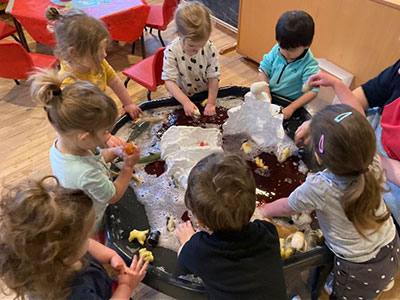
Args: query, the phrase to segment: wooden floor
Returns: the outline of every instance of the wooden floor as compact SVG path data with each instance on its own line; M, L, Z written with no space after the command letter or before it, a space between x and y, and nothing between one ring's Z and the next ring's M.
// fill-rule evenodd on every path
M24 81L20 86L15 85L14 81L0 78L0 139L1 143L0 152L0 192L3 187L17 182L30 176L37 176L51 173L48 153L55 136L55 132L49 124L42 108L34 104L29 95L29 87ZM248 86L257 79L257 71L258 65L243 58L235 50L220 56L221 79L220 86L239 85ZM135 55L130 54L131 44L121 44L111 43L107 59L117 72L121 79L126 80L120 71L142 60L141 55L140 43L137 43ZM219 49L229 46L236 42L236 38L218 29L214 29L211 39ZM143 285L135 293L134 299L172 299ZM128 91L134 101L138 103L146 100L146 89L131 81L128 86ZM157 38L156 31L151 36L147 31L145 35L146 55L152 55L161 46ZM400 299L400 276L398 276L396 286L390 291L381 295L378 299ZM28 34L26 35L31 51L50 54L52 50L45 46L36 44ZM175 38L173 22L166 31L162 33L165 43L171 41ZM159 87L157 92L151 94L153 99L169 95L164 87ZM11 23L11 17L1 14L0 19ZM109 89L106 93L116 100L120 107L120 103ZM162 3L162 0L147 0L148 3ZM328 299L328 295L322 295L320 299ZM6 296L0 299L13 299ZM5 40L13 40L9 38Z

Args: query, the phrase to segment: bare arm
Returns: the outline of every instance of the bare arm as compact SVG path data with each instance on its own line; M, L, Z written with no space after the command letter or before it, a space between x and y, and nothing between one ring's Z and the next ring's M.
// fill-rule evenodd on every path
M132 180L133 167L124 167L117 178L113 183L116 191L114 195L108 202L110 204L116 203L117 202L121 199L129 185L131 178Z
M400 186L400 161L395 160L387 157L380 156L383 169L386 171L387 180L388 180L398 186Z
M283 109L284 117L284 119L289 119L296 110L302 107L310 102L317 97L317 92L311 91L309 91L294 101L289 105Z
M309 78L309 82L311 86L315 87L324 86L331 86L335 91L341 102L350 106L359 111L363 115L365 116L364 108L366 100L365 95L364 96L365 99L358 99L357 96L362 97L359 91L354 94L350 91L350 89L345 86L343 82L337 78L333 76L323 72L318 73L313 75Z
M111 259L116 255L118 255L115 251L96 241L92 239L89 239L89 246L88 251L95 259L101 263L111 263Z
M267 75L263 72L259 71L258 74L258 80L261 81L265 81L265 82L269 83L269 79ZM272 98L269 86L268 86L265 91L268 95L270 98L271 100Z
M282 198L270 203L266 204L263 209L262 216L265 218L269 218L277 216L290 216L298 213L299 212L293 210L289 205L288 202L288 198Z
M218 89L219 83L217 78L209 78L208 81L208 99L207 104L205 108L204 114L207 115L214 115L215 113L215 106L216 100L218 93Z
M119 156L124 158L124 166L116 180L113 182L116 191L114 195L108 202L110 204L118 202L121 199L129 185L131 178L132 180L133 167L137 162L140 158L140 147L135 147L133 152L131 155L127 155L122 149L116 149L120 152Z
M113 91L117 96L119 98L123 105L125 110L129 113L132 118L132 119L136 119L142 111L141 110L136 104L134 104L127 90L118 76L115 76L108 84L108 85Z
M365 112L369 107L368 101L364 92L363 88L360 86L352 91L353 94L361 105L363 108Z
M111 148L102 149L101 152L103 156L105 162L107 163L113 160L117 157L119 157L114 153L115 147Z
M173 97L183 105L185 112L186 116L187 115L193 116L194 111L196 107L190 100L187 95L185 95L175 82L170 80L166 80L165 83L166 87Z

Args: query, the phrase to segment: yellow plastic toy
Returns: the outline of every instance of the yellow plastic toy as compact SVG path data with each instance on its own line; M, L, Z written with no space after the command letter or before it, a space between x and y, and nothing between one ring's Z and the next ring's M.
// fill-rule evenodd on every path
M139 250L139 257L145 256L144 260L147 261L152 262L154 261L154 257L151 251L149 251L145 248L143 248Z
M143 246L146 239L146 237L149 232L149 230L140 231L135 229L131 231L129 236L128 241L131 242L135 239Z
M280 160L278 160L282 162L287 161L285 160L289 157L290 153L290 150L288 146L287 148L286 148L282 151L280 155Z
M267 168L268 170L268 166L266 166L261 158L257 157L255 159L255 163L258 168L261 168L266 170Z

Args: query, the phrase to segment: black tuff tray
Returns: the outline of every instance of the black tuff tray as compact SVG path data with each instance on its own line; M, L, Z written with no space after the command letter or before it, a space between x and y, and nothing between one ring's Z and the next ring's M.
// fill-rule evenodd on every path
M127 264L131 262L133 256L140 248L137 243L128 243L129 232L134 229L145 230L149 228L149 224L144 207L137 199L133 189L129 187L122 199L116 204L108 206L106 213L106 228L108 245L113 248L123 257ZM183 279L177 277L186 274L179 268L176 252L165 248L159 247L152 248L148 247L153 253L155 260L148 268L147 274L143 282L153 288L172 297L179 299L207 299L203 285ZM284 271L287 284L298 279L300 272L313 269L322 274L310 283L311 299L318 299L319 289L323 284L325 276L329 270L332 259L332 255L325 245L292 257L284 261ZM295 131L301 123L312 117L303 107L295 112L289 120L283 122L284 130L293 139ZM141 103L140 107L143 111L156 108L181 105L174 97L167 97ZM218 98L229 96L243 97L250 89L246 87L232 86L218 89ZM119 119L112 132L113 135L127 122L131 120L130 115L126 114ZM201 92L189 98L197 105L208 97L208 92ZM272 102L284 107L290 104L289 100L276 95L272 95ZM310 164L309 160L304 157L305 163Z

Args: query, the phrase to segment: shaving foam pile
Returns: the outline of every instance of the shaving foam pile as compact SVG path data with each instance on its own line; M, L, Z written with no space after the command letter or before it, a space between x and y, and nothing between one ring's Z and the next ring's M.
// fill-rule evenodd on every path
M158 246L177 251L180 246L174 231L168 231L166 224L167 219L177 224L182 223L182 215L188 210L184 203L184 197L188 176L194 165L203 158L211 153L223 151L221 147L223 138L220 129L213 124L206 124L206 128L182 126L172 126L159 138L157 134L163 124L158 123L150 126L140 137L136 138L134 142L141 147L142 156L152 152L161 152L161 157L166 163L166 172L159 176L148 174L144 169L145 165L139 163L135 167L136 175L143 179L142 183L134 187L139 202L144 205L151 230L159 230L161 234ZM250 92L245 95L245 99L237 97L218 98L216 104L228 109L228 118L223 127L223 133L225 137L229 135L242 135L248 137L248 144L252 149L251 153L242 152L244 158L251 160L261 152L268 152L275 153L279 161L284 160L279 158L290 156L296 153L298 149L290 138L285 135L282 125L283 116L280 112L280 107L271 103L267 94L262 91L266 89L264 83L256 83L251 86ZM155 118L163 113L171 114L174 110L181 107L164 107L150 110L145 113ZM131 132L132 123L128 123L118 131L118 136L123 139L127 139ZM195 228L199 227L196 219L189 210L189 216ZM134 220L132 220L131 228L134 228ZM304 173L308 171L304 165Z
M197 162L209 155L216 152L222 152L222 149L220 145L221 139L221 131L215 128L205 128L185 126L172 126L162 136L160 145L161 151L161 158L166 162L168 175L176 180L182 187L187 188L187 180L190 172Z
M261 82L252 84L251 91L245 95L245 102L240 106L233 108L228 111L228 119L223 126L224 134L237 134L244 133L249 136L259 147L266 148L273 148L282 143L285 137L284 129L282 125L283 115L280 111L281 110L280 106L271 103L268 95L263 91L265 87Z

